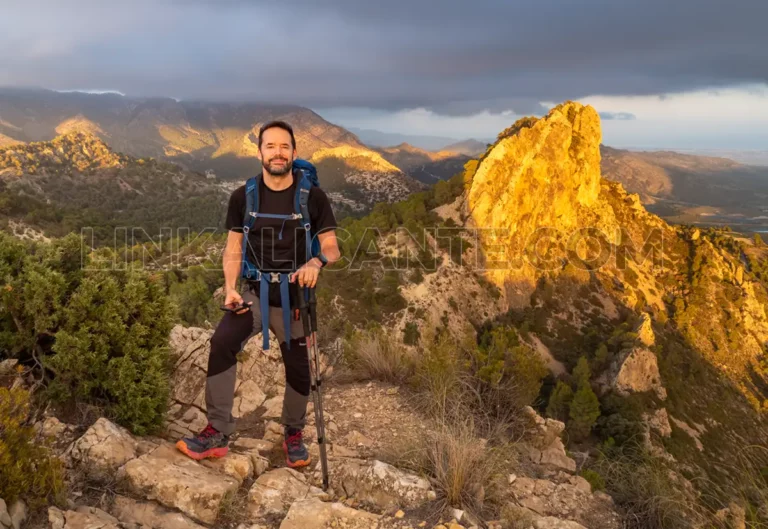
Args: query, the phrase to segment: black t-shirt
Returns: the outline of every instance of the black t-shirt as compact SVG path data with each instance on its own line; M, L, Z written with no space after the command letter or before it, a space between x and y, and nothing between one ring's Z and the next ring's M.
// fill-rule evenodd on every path
M257 217L248 235L249 246L248 250L249 260L260 270L266 272L287 272L294 271L306 263L306 233L301 219L289 219L285 221L277 219ZM296 178L294 174L292 186L282 191L273 191L265 185L263 178L259 176L259 213L284 214L295 213ZM309 195L308 206L312 231L316 233L337 228L336 220L329 199L323 190L317 187L311 187ZM230 197L225 227L229 230L242 232L246 202L245 184L235 190ZM278 237L282 229L282 238Z

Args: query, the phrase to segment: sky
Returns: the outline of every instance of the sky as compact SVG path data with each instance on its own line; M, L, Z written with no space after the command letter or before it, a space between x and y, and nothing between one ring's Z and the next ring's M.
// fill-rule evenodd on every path
M564 99L593 105L602 115L604 143L620 147L651 147L768 149L768 0L577 0L389 0L380 3L355 0L119 0L0 0L0 86L35 86L61 90L112 90L136 97L153 96L222 101L263 101L305 105L339 125L399 133L489 139L523 115L540 115Z

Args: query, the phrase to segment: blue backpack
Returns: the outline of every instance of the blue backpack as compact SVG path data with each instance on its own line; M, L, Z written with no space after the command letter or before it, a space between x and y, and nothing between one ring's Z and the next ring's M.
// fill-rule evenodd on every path
M290 272L261 272L254 263L249 261L247 249L249 232L257 217L278 219L284 221L277 238L282 239L283 230L288 220L299 220L305 229L306 237L306 254L308 260L320 255L320 245L312 229L308 206L310 188L320 186L315 166L304 159L294 159L293 164L293 172L297 180L296 193L294 201L294 212L290 214L277 214L259 213L259 181L261 177L250 177L246 183L246 204L244 218L242 252L241 278L248 281L260 282L260 305L263 330L263 350L269 350L269 308L268 301L269 283L280 283L280 288L282 313L287 346L290 350L290 303L288 287ZM309 293L305 291L305 296Z

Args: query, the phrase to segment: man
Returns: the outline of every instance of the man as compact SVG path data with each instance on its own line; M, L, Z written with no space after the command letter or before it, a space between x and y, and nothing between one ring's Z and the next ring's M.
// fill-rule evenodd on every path
M294 202L298 177L292 166L297 154L294 134L291 126L281 120L264 124L259 133L258 156L264 166L259 181L259 215L248 233L248 261L255 264L261 272L291 272L289 288L292 308L297 307L299 287L315 287L321 267L339 259L340 254L335 234L336 221L326 194L318 186L310 189L308 204L311 225L320 243L322 259L314 258L307 260L306 232L300 219L283 220L268 217L295 213ZM241 272L244 217L246 203L246 187L242 186L234 191L230 197L226 225L229 231L223 258L225 282L225 305L233 310L245 304L250 306L234 312L226 312L212 336L206 383L206 403L209 425L195 437L181 439L176 445L179 450L197 460L209 457L223 457L228 451L228 442L235 425L232 415L237 365L236 356L251 337L263 331L259 299L259 283L246 281L248 287L241 296L235 286ZM310 375L306 343L301 321L291 317L289 329L285 329L279 283L269 283L269 326L279 341L286 374L286 383L281 422L284 426L285 439L283 446L288 467L308 466L310 458L302 437L310 388Z

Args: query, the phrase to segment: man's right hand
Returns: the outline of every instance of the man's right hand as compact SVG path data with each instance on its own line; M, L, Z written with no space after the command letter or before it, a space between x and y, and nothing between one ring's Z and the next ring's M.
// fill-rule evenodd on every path
M234 308L243 304L243 300L239 293L235 289L231 289L226 291L225 300L224 305L231 308ZM236 314L242 314L248 311L248 307L236 312Z

